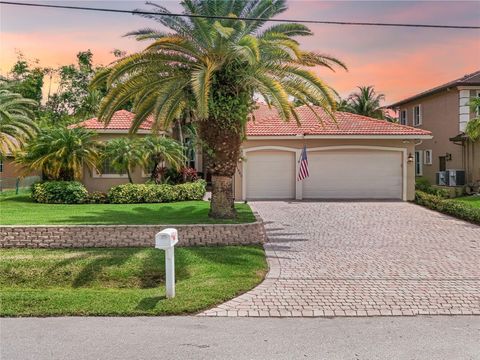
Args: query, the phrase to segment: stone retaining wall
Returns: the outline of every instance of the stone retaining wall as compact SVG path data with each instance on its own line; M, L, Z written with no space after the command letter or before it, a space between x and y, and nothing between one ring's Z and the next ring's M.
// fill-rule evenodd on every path
M156 233L168 227L175 227L179 233L179 246L234 245L259 244L265 242L266 237L263 222L259 219L255 223L238 224L166 225L44 225L30 225L0 226L0 248L26 247L33 248L71 248L94 247L149 247L154 245L154 238Z

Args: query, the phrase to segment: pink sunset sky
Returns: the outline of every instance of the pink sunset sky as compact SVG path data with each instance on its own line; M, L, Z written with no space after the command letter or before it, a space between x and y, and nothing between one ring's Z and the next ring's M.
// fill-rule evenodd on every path
M480 30L462 30L321 25L311 25L314 36L300 39L304 48L317 51L337 57L347 64L349 71L338 70L334 73L322 67L317 70L321 77L343 96L347 96L359 85L373 85L387 96L386 102L391 103L405 97L480 69ZM161 28L158 23L134 15L20 7L0 4L1 18L0 57L0 74L6 74L16 59L19 50L29 59L37 59L40 65L53 67L73 63L77 51L89 49L93 52L95 64L107 64L113 60L112 49L120 49L131 53L140 50L148 44L121 36L129 31L146 27ZM398 1L298 1L288 1L289 9L281 18L340 21L391 22L480 26L480 1L428 1L420 2ZM149 9L142 1L30 1L29 2L123 9L131 10L136 8ZM157 1L173 11L181 9L177 1Z

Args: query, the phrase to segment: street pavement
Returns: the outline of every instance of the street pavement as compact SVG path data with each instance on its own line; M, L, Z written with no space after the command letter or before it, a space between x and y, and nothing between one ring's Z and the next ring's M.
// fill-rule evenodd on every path
M414 317L298 318L184 317L135 317L129 318L109 317L21 318L0 318L0 360L12 360L29 359L35 360L78 359L163 359L223 359L369 359L436 359L480 359L480 316L418 316Z

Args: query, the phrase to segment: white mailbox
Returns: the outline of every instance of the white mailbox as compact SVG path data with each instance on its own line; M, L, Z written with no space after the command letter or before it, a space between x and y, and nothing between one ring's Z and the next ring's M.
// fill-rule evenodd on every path
M178 243L178 233L176 229L172 228L167 228L156 234L155 239L155 246L156 248L165 250L172 247L176 244Z
M178 243L178 233L176 229L172 228L167 228L156 234L155 239L155 248L165 250L165 263L166 285L166 297L171 298L175 297L175 272L174 249L174 245Z

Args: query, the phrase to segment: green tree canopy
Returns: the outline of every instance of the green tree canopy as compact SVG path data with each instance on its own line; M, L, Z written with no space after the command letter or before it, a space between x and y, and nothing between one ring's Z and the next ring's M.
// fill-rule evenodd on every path
M38 105L36 101L22 97L20 94L13 93L7 90L0 90L0 159L7 154L11 154L20 149L23 144L34 136L38 129L34 120L35 116L33 111Z
M93 85L107 84L108 93L102 102L99 113L102 120L108 122L116 110L129 101L133 101L133 111L136 115L131 131L135 132L148 116L152 115L157 129L167 128L178 118L189 112L197 123L200 137L209 155L209 170L212 175L211 217L230 218L235 216L232 188L232 181L240 156L240 147L248 117L255 105L254 94L261 97L278 111L279 116L285 120L298 120L291 97L304 104L320 105L333 116L335 101L330 88L309 68L320 66L332 69L336 66L346 67L341 61L333 57L315 52L302 50L296 38L313 35L310 29L302 24L286 23L268 25L266 20L282 13L287 9L286 0L183 0L181 4L184 14L257 18L262 19L250 21L193 17L189 18L169 16L169 10L159 4L149 3L157 14L143 16L161 23L167 30L142 29L128 34L140 40L151 42L144 51L123 58L97 75Z
M96 133L82 128L73 128L57 127L55 128L43 128L36 138L28 144L22 152L17 156L16 161L28 170L42 171L43 175L48 179L69 181L81 178L83 171L83 166L86 165L91 169L98 169L98 165L99 155L103 146L94 139Z

